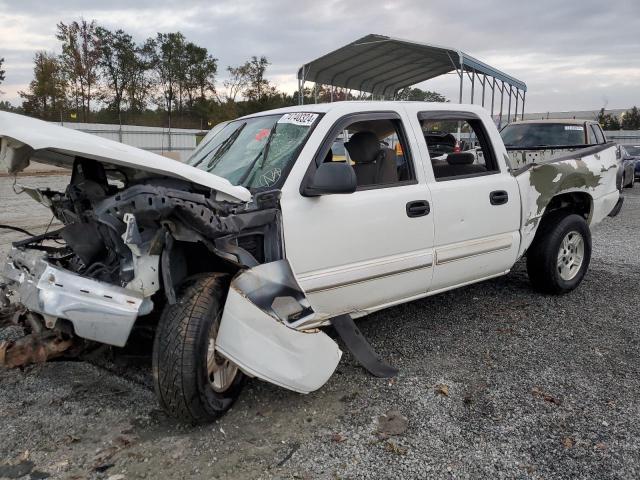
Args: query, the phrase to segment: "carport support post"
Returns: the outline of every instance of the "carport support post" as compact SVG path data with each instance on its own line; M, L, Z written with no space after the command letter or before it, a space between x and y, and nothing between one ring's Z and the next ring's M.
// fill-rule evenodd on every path
M494 105L495 95L496 81L495 76L492 80L491 97L491 116L493 121L495 122L494 118L493 120L494 112Z
M508 110L508 114L507 123L509 124L511 120L511 111L512 93L512 87L510 84L509 89L509 95Z
M516 88L516 99L515 106L514 121L517 121L518 113L518 101L519 103L520 92L518 88Z
M501 86L500 90L501 94L500 99L500 109L499 120L498 129L500 129L502 125L503 111L503 107L504 87L504 81L501 81Z
M298 76L298 87L299 101L299 105L304 105L304 94L305 72L305 66L303 65L299 71Z
M522 97L522 105L521 120L524 120L524 115L525 101L526 91L524 91Z
M462 69L463 68L461 65L461 69L459 73L460 78L459 95L459 104L461 104L463 99L463 82L464 78L463 75L464 73Z
M459 104L462 104L463 96L463 91L464 69L464 65L462 56L460 56L460 69L459 73L460 77L459 98ZM459 145L461 138L461 122L458 122L457 133L457 142Z
M486 75L483 75L482 86L482 106L484 109L485 105L485 91Z
M474 97L475 79L475 72L472 71L471 82L471 90L470 103L473 104L474 102Z

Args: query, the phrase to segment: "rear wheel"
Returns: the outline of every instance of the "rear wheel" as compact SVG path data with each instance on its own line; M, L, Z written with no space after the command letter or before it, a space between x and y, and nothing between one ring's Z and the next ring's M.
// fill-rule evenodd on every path
M589 266L591 254L591 237L589 228L584 218L580 215L559 212L551 214L545 218L527 254L527 268L529 277L533 287L537 290L546 293L559 294L566 293L576 288L581 282Z
M161 406L171 416L190 423L203 423L213 420L227 411L240 394L245 378L236 365L220 356L214 349L227 290L226 276L218 274L202 274L188 279L180 287L176 305L167 304L163 312L156 332L153 355L153 372L156 392Z

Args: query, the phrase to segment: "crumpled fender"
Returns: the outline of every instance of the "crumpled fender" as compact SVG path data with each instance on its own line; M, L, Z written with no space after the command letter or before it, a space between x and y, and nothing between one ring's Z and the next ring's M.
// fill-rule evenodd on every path
M337 344L323 332L316 329L304 331L300 330L314 320L315 314L298 283L287 260L280 260L251 268L240 273L232 281L225 305L216 342L216 349L224 356L239 366L245 373L282 387L301 393L307 393L316 390L326 383L339 363L342 353Z

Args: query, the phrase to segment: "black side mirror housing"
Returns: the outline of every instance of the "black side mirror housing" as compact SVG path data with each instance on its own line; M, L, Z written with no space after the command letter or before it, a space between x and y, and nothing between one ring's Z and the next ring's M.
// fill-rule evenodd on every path
M331 162L327 162L320 165L310 179L302 192L304 196L316 196L332 194L344 194L353 193L357 187L357 181L354 169L346 163Z

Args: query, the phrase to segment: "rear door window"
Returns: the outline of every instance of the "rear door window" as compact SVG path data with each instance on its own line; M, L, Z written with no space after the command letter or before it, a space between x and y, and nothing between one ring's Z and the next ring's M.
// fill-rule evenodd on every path
M419 115L420 123L430 157L434 175L437 181L449 180L484 175L498 172L499 170L492 147L487 134L480 120L459 117L453 112L445 117L430 118L427 112Z

